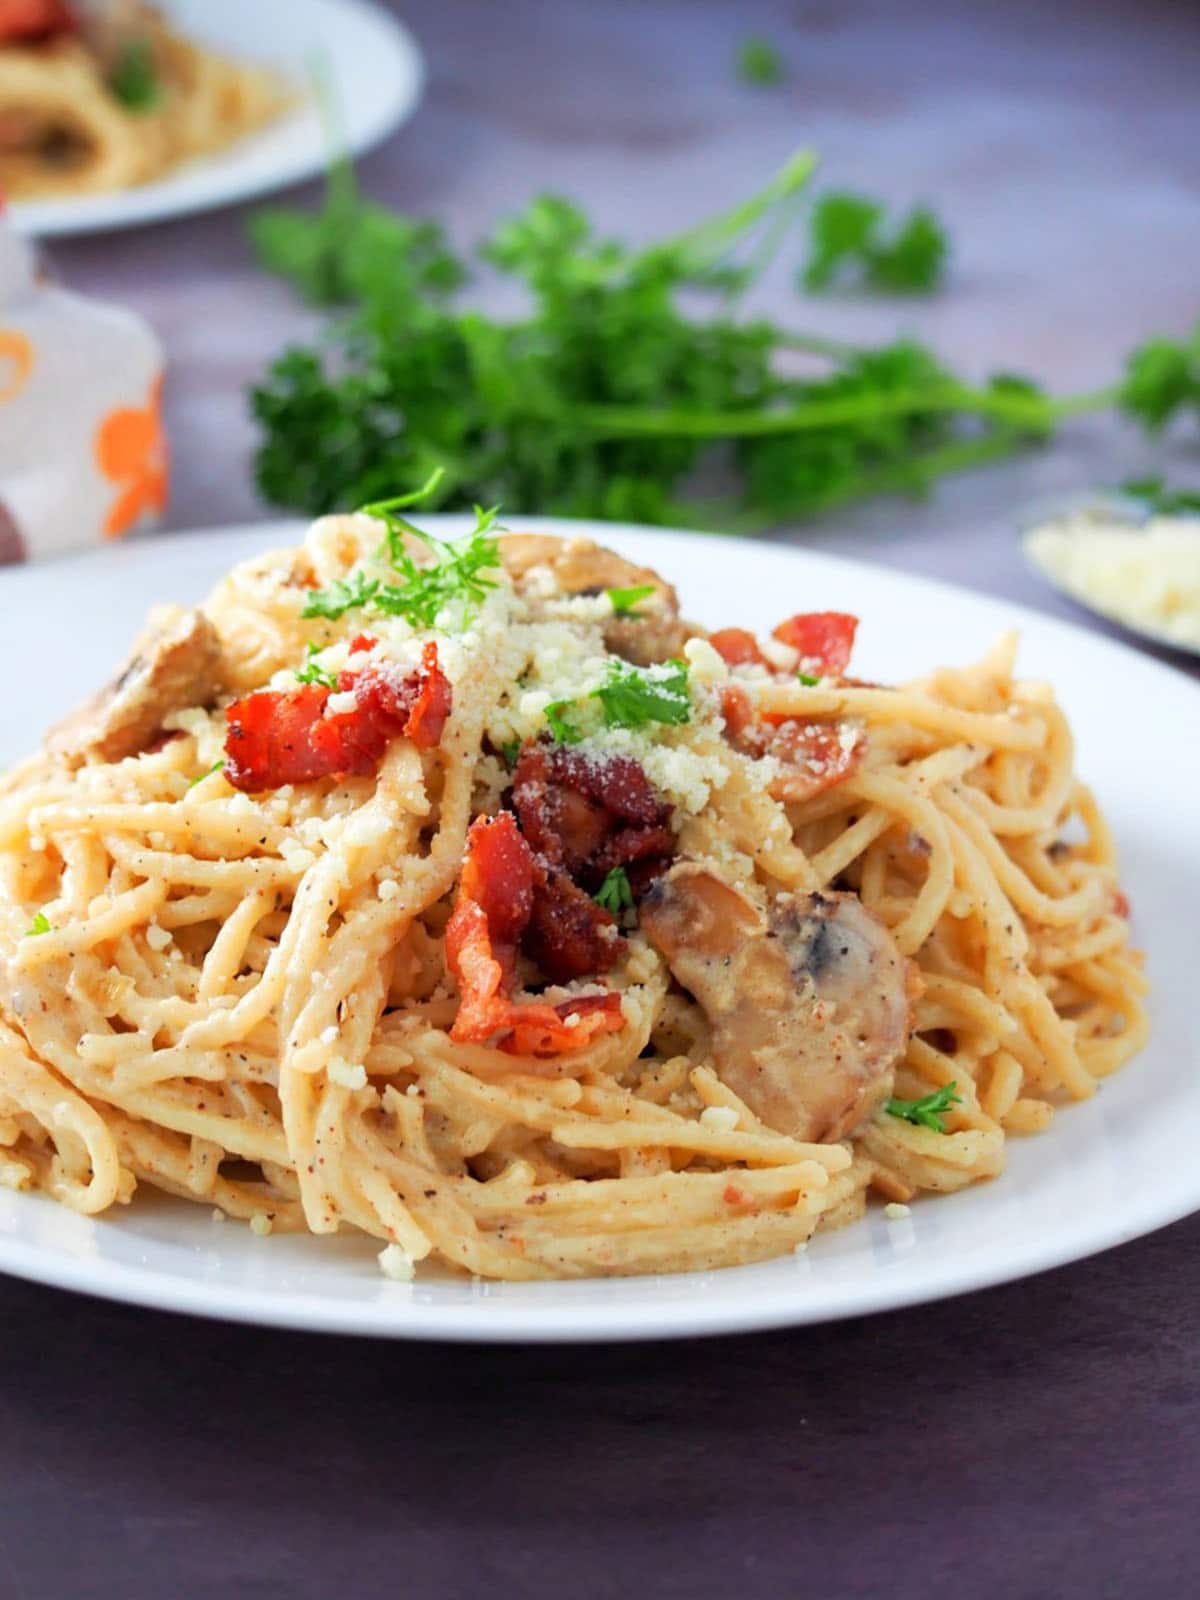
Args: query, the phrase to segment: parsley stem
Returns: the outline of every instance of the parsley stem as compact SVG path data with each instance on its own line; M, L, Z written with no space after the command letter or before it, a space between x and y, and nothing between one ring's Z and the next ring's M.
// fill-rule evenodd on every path
M956 411L994 418L1019 427L1045 429L1064 417L1103 409L1116 401L1115 388L1059 399L989 390L974 390L952 385L804 403L787 409L733 411L663 410L602 404L579 407L572 415L594 435L617 437L674 435L684 437L754 437L829 428L877 418L934 412Z
M725 245L741 237L749 227L781 202L798 193L811 177L818 163L818 157L811 150L800 150L793 155L759 192L736 206L644 251L638 259L644 261L662 257L694 255L694 266L704 265L714 259Z

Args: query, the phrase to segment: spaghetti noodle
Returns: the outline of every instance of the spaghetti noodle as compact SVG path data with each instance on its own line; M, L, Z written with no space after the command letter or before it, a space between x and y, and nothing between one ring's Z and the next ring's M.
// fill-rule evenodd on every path
M1014 640L1002 639L980 665L893 690L846 677L853 618L798 616L767 640L688 626L664 580L588 543L480 531L468 545L428 547L401 519L360 515L318 521L304 545L236 568L198 613L165 615L122 676L0 784L0 1180L94 1214L127 1202L142 1182L270 1229L359 1230L381 1241L384 1270L407 1276L423 1260L499 1280L666 1271L739 1264L779 1254L861 1214L871 1190L894 1202L998 1175L1009 1136L1036 1132L1136 1052L1147 1033L1141 973L1103 817L1073 771L1071 733L1047 686L1014 678Z

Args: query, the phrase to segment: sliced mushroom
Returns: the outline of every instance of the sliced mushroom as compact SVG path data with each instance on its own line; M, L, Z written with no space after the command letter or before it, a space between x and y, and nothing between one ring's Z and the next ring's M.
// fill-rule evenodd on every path
M631 563L613 551L584 539L565 540L542 534L508 534L499 540L502 563L519 591L526 590L529 574L535 569L549 569L559 592L573 596L595 596L611 588L632 588L651 585L655 591L640 604L638 616L614 616L603 629L607 649L638 665L649 665L679 655L686 640L699 630L680 619L676 591L655 570Z
M222 688L220 643L215 628L202 611L173 608L156 618L135 644L133 652L112 683L97 692L47 734L46 747L52 754L78 762L92 755L110 763L138 753L147 747L170 711L212 703Z
M906 1045L910 1027L909 969L889 933L851 893L815 893L780 899L766 914L738 890L698 863L679 863L647 892L638 909L641 928L667 961L676 980L698 1001L712 1026L714 1061L719 1076L767 1126L808 1142L842 1139L864 1120L890 1091L894 1065Z

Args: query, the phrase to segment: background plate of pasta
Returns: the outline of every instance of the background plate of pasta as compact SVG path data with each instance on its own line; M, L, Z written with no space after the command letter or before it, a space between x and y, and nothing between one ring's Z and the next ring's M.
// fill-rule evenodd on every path
M326 168L333 143L353 156L374 145L410 114L419 98L423 71L419 50L400 22L363 0L166 0L5 0L0 6L0 187L16 227L35 235L80 233L128 226L233 203L310 177Z
M165 540L6 576L0 740L0 1270L136 1303L264 1323L395 1336L530 1340L665 1336L811 1322L933 1299L1065 1263L1161 1225L1200 1205L1196 1011L1200 698L1188 680L1115 644L972 594L821 555L690 535L523 519L422 517L410 497L356 515Z

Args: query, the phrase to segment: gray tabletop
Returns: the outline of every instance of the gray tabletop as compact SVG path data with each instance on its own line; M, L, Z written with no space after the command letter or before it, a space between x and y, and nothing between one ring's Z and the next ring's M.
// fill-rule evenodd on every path
M288 1596L797 1595L1170 1598L1196 1592L1200 1570L1200 1387L1193 1322L1200 1298L1195 1219L1080 1266L956 1302L823 1329L683 1346L519 1352L362 1344L185 1322L0 1280L5 1359L0 1399L0 1595L18 1597ZM1197 155L1200 14L1193 3L821 4L680 0L421 0L401 8L430 56L430 90L413 123L361 167L365 188L405 209L443 218L460 244L544 187L579 196L607 229L644 240L739 197L799 143L818 147L829 183L937 203L956 245L949 291L927 302L797 301L783 272L765 286L761 304L837 335L880 338L908 328L972 371L1023 368L1062 390L1108 382L1129 346L1154 332L1183 334L1200 313L1200 159ZM250 486L245 386L310 320L248 257L242 212L56 245L55 262L72 284L140 306L167 341L177 529L267 517ZM944 484L928 503L878 502L780 537L950 579L1082 620L1024 570L1012 535L1017 510L1042 496L1115 479L1158 460L1196 481L1200 459L1183 438L1154 450L1130 427L1088 419L1038 455ZM788 83L768 92L739 84L730 63L748 31L772 38L792 64Z

